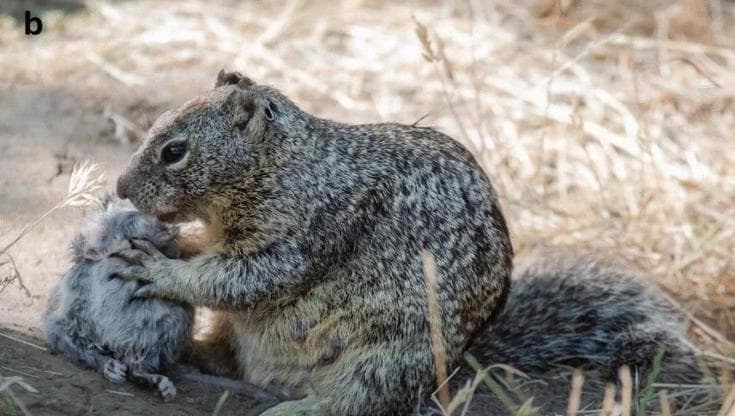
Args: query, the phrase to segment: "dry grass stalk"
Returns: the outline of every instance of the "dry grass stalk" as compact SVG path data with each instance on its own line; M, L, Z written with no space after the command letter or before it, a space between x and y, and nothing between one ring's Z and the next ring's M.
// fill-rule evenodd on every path
M537 409L533 405L533 399L531 398L524 402L518 409L518 410L513 413L513 416L528 416L537 415Z
M225 402L229 396L230 394L229 390L225 390L225 391L218 399L214 409L212 413L212 416L218 416Z
M416 26L415 31L417 37L422 45L423 51L422 56L427 62L431 63L434 71L442 86L442 90L444 98L456 124L461 133L464 140L468 144L472 143L468 131L463 122L463 118L459 116L458 112L453 102L449 89L451 78L451 65L442 51L434 47L427 27L414 17L414 21ZM443 67L439 67L439 63L444 63Z
M605 387L604 394L601 406L600 416L613 416L613 414L615 403L615 386L612 384L607 384Z
M438 298L437 299L438 287L436 265L433 255L425 250L422 254L423 273L426 285L426 295L428 307L432 343L431 344L436 375L437 387L438 403L445 412L449 408L450 398L449 387L447 383L447 368L445 342L442 331L441 317L439 313Z
M39 393L36 389L25 381L22 377L15 376L7 377L0 375L0 393L6 393L15 406L22 412L24 416L30 416L31 414L25 405L11 389L12 386L16 385L31 393Z
M479 376L481 376L484 383L490 392L497 397L497 398L509 412L515 415L519 411L519 407L516 402L506 391L507 385L503 386L497 382L491 373L490 370L497 368L503 369L507 372L511 369L521 374L524 374L510 367L496 364L486 368L481 365L473 355L466 353L464 358L467 362Z
M582 390L584 383L584 376L580 369L575 369L572 378L568 404L567 411L567 416L576 416L579 410L582 394Z
M717 415L718 416L733 416L735 413L735 385L733 385L723 401L723 403Z
M12 336L4 333L0 332L0 336L25 345L44 351L47 351L47 348L37 345L21 339Z
M511 367L501 364L497 364L484 368L480 364L474 357L467 355L466 358L471 367L476 371L474 379L467 381L464 386L455 393L447 407L441 410L443 415L453 415L457 411L461 409L460 416L466 415L477 389L483 382L487 385L490 392L495 395L514 416L526 416L538 414L538 409L533 406L533 398L526 399L519 407L503 390L503 387L494 381L489 371L495 369L503 370L508 374L514 374L526 378L529 376ZM456 374L452 374L445 383L447 383ZM521 392L514 391L517 396Z
M667 390L660 390L658 395L659 395L660 406L661 412L661 416L670 416L673 414L672 413L668 397Z
M472 380L468 380L462 388L457 391L451 399L446 408L442 410L444 415L450 415L455 414L456 411L461 409L460 416L465 415L468 411L473 397L478 387L483 382L483 375L478 372Z
M10 398L24 416L32 416L32 415L23 401L14 393L12 389L8 388L6 392Z
M127 392L113 390L107 389L106 392L117 395L128 397L135 397L135 395L131 393Z
M13 385L17 385L26 390L33 393L38 393L38 391L30 385L24 381L22 377L15 376L9 377L0 377L0 392L6 391L8 389Z
M722 386L723 394L727 392L729 386L733 386L733 371L732 364L722 360L719 361L719 382ZM720 343L719 348L727 357L731 357L735 356L735 347L730 343L725 343L727 344ZM727 313L723 312L718 315L718 325L721 329L721 333L725 331L728 325L727 320Z
M630 368L627 366L622 366L619 371L619 377L621 385L621 401L620 405L621 411L621 416L630 416L632 410L633 380L631 374Z
M690 322L696 325L709 336L719 343L728 345L735 349L735 345L721 332L717 330L697 317L690 311L672 297L664 293L666 300L679 310Z

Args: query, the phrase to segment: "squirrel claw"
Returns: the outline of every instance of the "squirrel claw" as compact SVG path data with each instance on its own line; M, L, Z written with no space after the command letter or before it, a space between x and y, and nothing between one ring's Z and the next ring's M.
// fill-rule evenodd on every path
M137 250L155 259L169 259L163 253L150 242L146 240L138 239L131 239L130 243L133 249Z
M133 297L138 298L144 299L157 298L163 297L159 286L154 283L149 283L137 289L133 296Z
M109 256L114 257L118 257L126 262L131 265L139 266L143 266L144 262L148 256L144 251L137 249L125 249L114 253Z
M131 281L141 281L146 282L150 281L146 269L142 266L132 265L114 273L114 276L121 279Z

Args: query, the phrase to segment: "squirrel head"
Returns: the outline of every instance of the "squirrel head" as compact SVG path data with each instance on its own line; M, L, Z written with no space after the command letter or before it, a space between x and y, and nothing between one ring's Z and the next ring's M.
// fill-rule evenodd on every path
M186 103L178 109L164 113L155 122L140 148L132 157L130 164L117 181L117 193L120 198L127 198L142 212L156 216L163 221L176 222L197 218L207 219L214 204L225 206L229 203L228 195L242 195L246 193L243 188L257 188L252 182L275 170L274 166L284 160L284 149L294 135L287 133L302 114L285 96L268 87L260 86L241 74L220 71L213 90Z

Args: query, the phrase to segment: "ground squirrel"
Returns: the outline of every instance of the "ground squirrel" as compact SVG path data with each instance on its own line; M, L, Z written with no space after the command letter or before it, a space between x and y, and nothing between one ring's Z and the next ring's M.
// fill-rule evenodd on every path
M431 128L393 124L348 125L308 115L277 90L257 84L238 73L220 73L213 90L160 117L116 184L119 197L129 199L142 211L170 222L201 218L213 243L205 252L186 261L168 258L143 240L118 254L131 263L121 276L150 282L138 291L137 296L169 298L222 311L211 346L251 383L284 389L294 398L271 409L264 414L379 415L402 414L436 386L421 252L430 252L436 260L439 314L449 369L462 364L462 356L475 339L493 340L493 328L512 337L524 337L525 320L534 314L526 305L512 305L505 313L509 322L492 323L501 314L509 292L513 253L510 238L494 189L470 152L447 136ZM495 357L527 363L534 361L521 349L516 350L514 338L488 345L512 350ZM580 342L579 358L609 351L596 345L591 352ZM529 331L550 330L543 322L531 320ZM563 309L552 298L544 305L542 296L533 304ZM525 286L543 294L538 281ZM610 327L622 333L630 328ZM526 301L519 292L515 301Z
M73 265L52 292L47 310L43 317L43 330L50 348L54 351L62 353L76 363L100 371L109 381L117 383L129 379L135 382L156 386L165 399L172 399L177 391L172 382L158 372L174 362L180 352L185 349L191 338L193 308L185 304L159 299L138 299L133 296L140 285L136 282L117 279L115 275L127 265L125 261L114 256L115 252L130 247L129 239L145 239L171 258L179 258L181 251L177 227L163 224L151 216L140 213L129 202L108 196L100 210L85 220L83 228L72 241L71 251Z

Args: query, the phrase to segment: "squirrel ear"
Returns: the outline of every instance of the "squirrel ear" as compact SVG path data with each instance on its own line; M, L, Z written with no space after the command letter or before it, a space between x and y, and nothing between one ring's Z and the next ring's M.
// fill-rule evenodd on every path
M267 105L264 101L258 94L251 90L234 89L229 97L229 105L231 106L232 122L232 126L241 131L244 136L256 140L261 139L266 129L267 116L261 108Z
M234 104L233 121L233 126L241 130L244 130L250 122L255 112L256 107L252 96L246 92L237 90L235 90L230 97Z
M226 85L236 85L241 88L249 87L255 84L251 79L243 75L238 72L225 72L223 68L219 72L216 80L215 87L216 88Z

